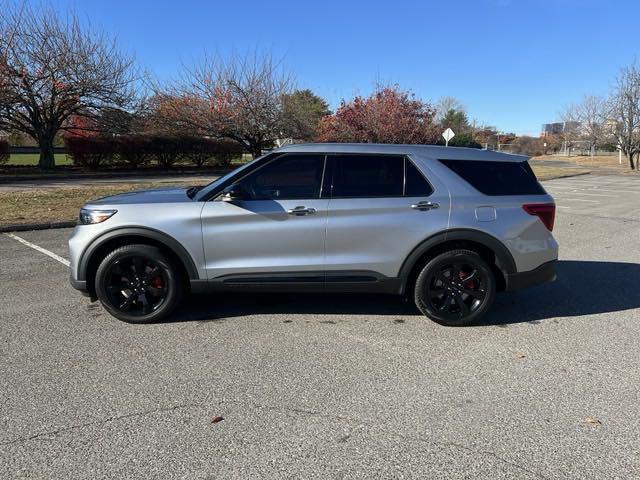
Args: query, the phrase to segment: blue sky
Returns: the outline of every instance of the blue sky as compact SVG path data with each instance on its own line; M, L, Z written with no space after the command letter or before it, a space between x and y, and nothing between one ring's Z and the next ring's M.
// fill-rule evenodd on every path
M53 3L62 10L74 8L82 18L116 37L123 48L135 54L140 64L162 78L174 76L183 64L191 64L208 52L227 54L231 52L272 51L295 75L299 87L310 88L327 99L334 108L341 99L369 93L376 82L397 83L425 99L435 101L443 95L455 96L463 102L471 117L504 130L524 134L538 134L541 123L555 120L565 105L579 100L585 93L606 94L620 66L630 63L640 54L640 0L550 0L372 1L220 1L188 0L173 1L149 0L58 0Z

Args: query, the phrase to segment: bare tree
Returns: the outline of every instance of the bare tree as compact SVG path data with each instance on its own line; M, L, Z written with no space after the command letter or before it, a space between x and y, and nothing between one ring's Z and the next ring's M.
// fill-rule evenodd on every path
M580 124L575 130L575 136L584 141L588 142L591 155L594 155L598 145L604 142L611 134L607 120L607 105L605 100L601 97L590 95L585 95L580 103L575 104L568 107L563 117L566 123L575 124Z
M286 127L283 112L283 97L292 91L292 80L269 55L254 55L243 57L233 56L229 61L218 56L208 57L197 67L187 71L179 84L160 93L165 97L164 106L171 106L175 124L191 124L200 133L207 136L231 139L240 143L255 157L260 155L263 149L272 147L276 139L282 136Z
M71 117L94 116L106 109L126 109L135 97L134 87L136 80L132 58L119 52L112 40L81 26L76 16L60 17L51 7L33 8L24 4L19 6L15 4L10 8L5 8L0 16L0 129L24 133L35 139L40 147L39 167L50 168L55 166L53 146L55 136L67 127Z
M461 101L454 97L450 96L444 96L439 99L435 107L436 111L436 121L441 122L444 117L451 111L466 113L466 108Z
M576 144L581 138L581 124L577 121L572 119L572 118L568 112L563 113L562 120L562 130L557 134L559 139L562 141L562 148L569 157Z
M640 70L636 63L626 67L622 68L618 75L614 89L608 103L608 114L618 146L627 157L632 170L638 168L638 161L634 162L634 158L640 154Z

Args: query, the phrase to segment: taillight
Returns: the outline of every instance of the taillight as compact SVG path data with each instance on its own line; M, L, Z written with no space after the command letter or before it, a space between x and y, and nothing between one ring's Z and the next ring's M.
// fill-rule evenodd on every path
M548 230L552 232L554 225L556 205L552 203L546 204L525 204L521 207L530 215L538 216Z

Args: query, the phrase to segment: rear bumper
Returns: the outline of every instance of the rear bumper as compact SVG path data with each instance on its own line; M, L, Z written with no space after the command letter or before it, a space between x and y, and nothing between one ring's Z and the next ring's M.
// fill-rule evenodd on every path
M519 272L506 275L506 291L520 290L544 283L551 282L556 279L556 271L557 259L543 264L536 269L524 272Z

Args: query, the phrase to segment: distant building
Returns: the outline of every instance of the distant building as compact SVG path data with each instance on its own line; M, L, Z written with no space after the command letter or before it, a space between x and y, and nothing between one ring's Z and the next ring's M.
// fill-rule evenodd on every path
M581 126L580 122L574 121L568 121L566 122L559 122L543 124L540 137L543 137L551 135L558 135L564 133L564 132L577 131Z

